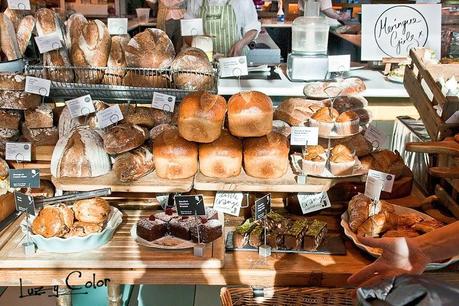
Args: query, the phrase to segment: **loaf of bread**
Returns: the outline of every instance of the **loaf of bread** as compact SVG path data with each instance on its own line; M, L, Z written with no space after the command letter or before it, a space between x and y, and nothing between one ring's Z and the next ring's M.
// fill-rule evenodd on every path
M182 179L192 177L197 172L198 166L198 149L196 144L186 140L180 136L177 129L172 129L165 131L155 139L153 146L154 164L155 162L156 173L158 177L166 179Z
M228 130L223 130L219 138L211 143L199 145L199 168L201 173L209 177L221 178L225 178L237 176L240 174L242 166L242 144L239 139L229 134Z
M34 110L25 110L25 124L29 129L46 128L53 128L53 104L42 104Z
M15 30L13 24L9 18L4 14L0 12L0 30L1 34L0 39L0 44L1 50L4 55L5 59L9 61L15 60L22 57L22 55L20 52Z
M55 34L59 36L62 42L64 42L65 32L63 25L63 23L59 17L55 12L50 9L46 8L40 8L35 12L36 20L36 28L38 36L43 36L53 34Z
M2 142L13 141L17 140L20 134L20 130L18 129L0 128L0 141Z
M0 128L11 129L15 129L15 130L19 129L19 124L21 120L21 114L19 111L11 110L0 110Z
M94 130L87 127L77 127L69 134L58 141L53 152L51 163L51 174L55 177L95 177L107 174L111 170L110 159L103 147L103 141L100 135Z
M22 74L6 72L2 72L4 73L0 73L0 90L7 90L16 91L14 90L23 91L25 88L25 76Z
M69 110L67 106L65 106L62 111L59 117L58 127L59 133L59 137L61 138L65 136L71 132L71 130L78 126L84 125L88 125L90 128L94 129L98 128L97 116L93 113L87 116L83 116L76 118L72 118ZM93 101L96 112L103 110L109 107L109 105L102 101L98 100Z
M125 50L130 39L129 35L123 36L111 36L111 46L109 55L107 63L107 67L113 67L113 69L107 69L104 76L103 83L111 85L123 85L123 79L127 71L119 68L123 68L127 67L125 55Z
M248 92L243 92L233 95L228 102L228 121L229 129L232 135L240 137L258 137L266 135L272 130L273 112L272 100L266 95L260 92L254 91L250 91Z
M33 16L29 15L22 18L16 31L16 35L20 54L22 58L23 57L31 38L33 30L34 30L35 26L35 19Z
M187 48L179 53L172 63L171 68L175 71L173 75L174 84L180 89L199 90L211 90L214 84L212 76L213 72L213 68L206 54L201 49L195 48ZM193 73L180 72L182 71L193 71Z
M284 136L274 132L272 132L267 135L262 137L244 139L244 151L243 149L244 167L247 175L258 178L267 179L273 179L281 177L286 173L289 165L289 144L288 139Z
M78 43L84 25L88 23L88 22L84 15L83 15L79 13L73 13L67 20L65 24L66 24L66 34L65 38L66 44L67 49L71 49L72 44Z
M40 187L38 188L32 188L30 192L26 193L34 197L42 197L49 198L54 196L55 194L55 190L54 186L50 181L46 180L40 180ZM24 190L25 193L28 190Z
M226 101L222 96L214 95L207 92L196 92L185 96L179 106L178 123L179 132L182 137L189 141L204 143L209 143L217 139L220 135L224 123L226 111Z
M274 120L281 120L287 123L292 126L300 126L304 124L317 111L325 105L320 101L301 99L303 98L290 98L283 101L276 109L274 113Z
M106 25L101 20L92 20L82 26L83 27L77 43L76 40L71 48L71 60L74 66L81 67L106 67L110 51L111 39ZM76 70L76 75L78 80L83 83L92 83L97 84L101 82L105 71L90 70L92 71L84 70L82 71Z
M383 151L374 152L360 159L363 168L367 170L371 170L370 169L378 171L395 175L397 179L401 177L406 167L402 158L398 152L394 152L387 150L381 150Z
M6 180L9 176L9 171L10 169L8 164L4 159L0 158L0 181L2 181Z
M35 145L55 145L59 138L59 133L57 127L43 128L30 128L23 122L22 129L22 133L24 138Z
M129 109L127 105L120 105L121 110L124 118L124 121L133 124L143 126L149 128L162 124L167 124L171 122L172 113L148 107L129 105Z
M171 82L170 77L166 74L162 72L158 71L152 72L146 72L141 70L139 71L128 71L123 79L123 85L128 86L138 87L157 88L170 88Z
M0 91L0 109L11 109L20 110L33 109L37 107L41 104L41 96L34 94L28 93L21 91L10 91L6 90L4 91Z
M16 209L15 203L15 199L13 193L10 192L0 196L0 222L4 220L13 213Z
M10 9L11 8L6 8L4 12L3 12L11 21L13 25L16 32L18 31L19 25L21 21L24 16L24 11L20 10Z
M146 146L142 146L134 150L118 155L116 158L113 166L113 170L117 178L122 182L129 182L137 180L142 177L154 171L154 161L152 152Z
M161 124L152 128L149 133L150 140L153 141L165 131L168 130L174 129L178 128L170 124Z
M140 146L144 143L147 138L148 133L145 129L139 126L126 123L111 126L107 132L105 132L103 136L104 148L108 154L118 154L126 152L134 149Z

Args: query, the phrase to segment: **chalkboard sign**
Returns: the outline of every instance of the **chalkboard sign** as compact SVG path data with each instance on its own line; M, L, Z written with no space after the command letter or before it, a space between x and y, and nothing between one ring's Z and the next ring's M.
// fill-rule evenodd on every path
M255 201L255 219L258 220L263 218L269 213L271 205L271 196L272 195L268 194L263 197Z
M202 195L193 195L179 196L179 195L174 197L177 209L177 213L182 216L203 215L205 215L205 210L204 203Z
M408 56L410 49L417 47L425 47L434 50L439 58L441 51L441 5L435 4L409 5L399 5L369 4L367 5L362 5L362 36L361 59L364 61L380 61L384 57L401 57Z
M15 203L16 205L16 210L22 212L27 212L31 215L35 215L35 209L34 200L32 196L28 195L18 192L14 192Z
M40 169L9 169L9 174L10 186L13 188L40 188Z

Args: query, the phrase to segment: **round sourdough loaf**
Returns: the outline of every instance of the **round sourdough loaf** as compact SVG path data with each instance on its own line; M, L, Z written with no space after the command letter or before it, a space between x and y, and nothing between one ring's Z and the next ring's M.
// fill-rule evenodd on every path
M173 75L175 85L180 89L199 90L208 90L212 89L213 83L212 72L213 74L213 68L206 54L201 49L195 48L187 48L178 54L170 67L175 71ZM182 71L193 71L193 73L187 73Z
M120 154L137 148L143 144L147 138L148 133L147 130L139 126L128 123L123 123L111 127L103 136L104 148L108 154Z

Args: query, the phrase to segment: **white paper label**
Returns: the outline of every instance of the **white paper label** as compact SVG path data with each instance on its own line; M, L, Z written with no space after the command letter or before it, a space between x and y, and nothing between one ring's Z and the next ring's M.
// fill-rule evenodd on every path
M8 0L8 7L9 9L20 10L29 10L31 9L30 2L29 0Z
M29 163L31 160L31 147L32 147L31 143L25 142L7 142L5 148L5 159L20 162L28 161Z
M375 148L381 148L384 144L386 140L386 137L383 132L379 130L374 126L371 124L369 124L364 136L373 146Z
M128 19L126 18L108 18L107 20L107 24L110 36L111 35L123 35L127 34L128 30Z
M84 95L86 96L79 97L65 102L67 106L68 107L72 118L76 118L81 116L85 116L91 113L95 113L95 110L92 99L90 95Z
M181 35L184 36L193 36L204 35L203 22L202 18L197 18L193 19L182 19L180 20L181 28Z
M368 172L368 176L380 180L384 182L384 185L382 191L390 193L392 190L395 179L395 175L390 174L370 169Z
M218 211L227 214L235 216L239 216L241 206L243 198L243 193L229 192L217 192L215 198L213 208Z
M154 92L152 102L152 108L153 108L169 112L174 112L176 97L174 96L160 93Z
M26 76L25 88L25 92L36 94L43 96L49 96L50 91L51 81L46 79L38 78L34 77Z
M365 188L365 192L364 194L371 199L375 201L379 201L380 197L380 195L384 187L385 182L381 180L374 177L368 176L366 182Z
M318 127L292 127L291 134L290 144L293 145L303 146L308 145L317 145L318 143Z
M350 65L351 59L350 55L336 55L332 56L328 56L328 72L343 72L350 71Z
M124 118L122 113L118 104L117 104L96 113L96 115L98 122L98 127L102 129L107 127L120 121Z
M298 193L297 197L303 214L305 214L331 207L331 204L327 193L325 192L321 192L323 193Z
M238 57L233 57L221 58L219 59L220 67L221 77L237 77L241 76L248 75L247 59L246 56L240 56Z
M457 111L451 115L445 122L449 124L458 123L459 123L459 111Z
M63 46L62 45L59 35L55 33L52 34L43 36L39 36L35 37L35 40L40 53L42 54L53 50L59 49Z

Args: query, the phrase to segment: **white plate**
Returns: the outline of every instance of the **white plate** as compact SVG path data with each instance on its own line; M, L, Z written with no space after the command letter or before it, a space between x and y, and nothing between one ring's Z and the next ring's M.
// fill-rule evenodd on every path
M168 235L153 241L148 241L138 236L136 230L138 224L134 224L130 232L133 239L139 244L146 247L171 250L186 249L192 248L196 245L194 242L182 239Z
M348 215L346 210L341 216L341 223L340 223L344 230L345 235L353 241L356 246L363 250L367 252L371 255L378 258L381 254L381 249L369 247L361 243L357 239L357 235L350 229ZM425 220L433 220L433 218L423 213L410 208L405 207L396 205L393 205L396 214L400 214L415 213L417 214ZM435 270L443 268L455 262L459 261L459 256L454 256L450 260L440 263L431 263L427 265L426 270Z

